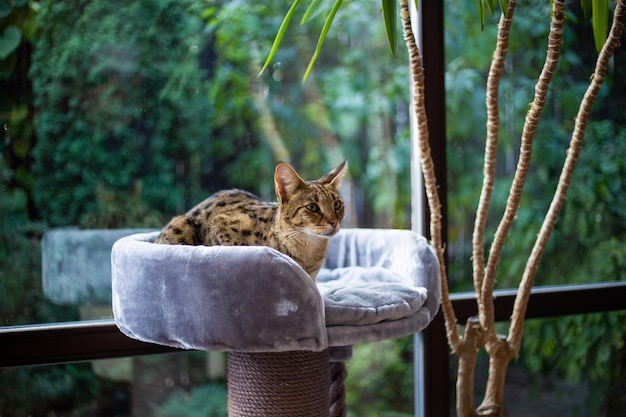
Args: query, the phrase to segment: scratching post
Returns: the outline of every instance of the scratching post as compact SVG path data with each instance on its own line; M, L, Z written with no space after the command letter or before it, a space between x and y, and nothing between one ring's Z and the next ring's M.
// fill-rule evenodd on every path
M362 229L344 229L331 239L325 264L315 281L289 257L268 247L215 247L153 244L158 232L128 236L115 242L112 252L112 305L116 323L122 332L138 340L186 349L228 352L229 417L346 417L345 390L345 362L351 355L351 345L399 337L420 331L428 325L439 309L440 286L439 267L435 253L424 238L409 231Z
M320 352L301 351L257 353L229 352L228 357L228 412L230 417L328 417L329 397L328 393L329 381L329 360L328 349Z

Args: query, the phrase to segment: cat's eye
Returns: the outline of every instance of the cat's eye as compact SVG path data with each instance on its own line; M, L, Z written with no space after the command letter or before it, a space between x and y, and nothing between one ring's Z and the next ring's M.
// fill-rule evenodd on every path
M315 213L320 211L319 206L315 203L310 203L306 205L306 209L310 211Z
M342 202L340 200L336 200L333 205L333 209L336 211L340 209L342 206Z

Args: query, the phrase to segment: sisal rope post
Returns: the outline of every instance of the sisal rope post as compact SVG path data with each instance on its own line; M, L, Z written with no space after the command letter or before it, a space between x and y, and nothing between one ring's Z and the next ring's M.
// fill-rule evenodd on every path
M259 353L229 352L228 357L228 417L328 417L330 405L329 396L329 382L330 378L328 349L321 352L299 351Z
M330 408L329 417L346 417L347 413L345 381L347 374L346 367L344 362L330 362L330 387L329 391L330 401Z

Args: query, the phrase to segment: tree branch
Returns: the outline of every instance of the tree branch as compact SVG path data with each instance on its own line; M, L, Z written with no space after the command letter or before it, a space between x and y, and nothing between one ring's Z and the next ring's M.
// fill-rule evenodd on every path
M525 120L521 141L520 154L516 171L507 201L505 212L496 232L491 248L481 291L484 303L484 308L480 317L488 339L495 342L496 336L493 326L494 321L493 292L495 284L496 272L505 240L516 216L518 210L522 192L530 164L535 133L543 109L545 105L549 85L561 54L561 48L563 37L564 19L564 0L554 0L547 54L541 74L535 87L535 96Z
M497 148L499 137L500 118L499 111L499 90L501 77L504 67L506 56L508 52L510 29L516 5L516 0L509 0L507 13L502 13L499 22L496 47L494 51L487 81L486 96L487 122L487 132L483 173L483 184L476 213L473 236L473 277L475 289L477 296L478 308L481 313L484 309L484 299L482 293L482 289L485 271L484 234L488 212L495 180L497 153Z
M474 387L475 371L478 352L482 348L483 342L482 330L478 318L474 317L470 317L467 321L464 339L460 347L458 354L459 361L458 365L456 389L457 396L456 405L457 415L463 417L476 416L476 411L474 401Z
M428 125L425 106L424 93L424 74L419 50L413 32L408 0L400 0L402 22L404 39L408 50L413 87L413 108L417 121L417 128L418 138L417 143L420 153L420 159L430 214L430 227L431 243L437 255L440 267L441 283L441 301L445 322L448 342L453 352L457 353L460 342L460 338L455 315L449 295L441 227L441 205L437 191L437 184L429 142Z
M526 265L515 302L510 330L508 341L517 356L520 350L525 314L530 294L537 268L564 202L583 143L585 130L591 110L607 72L609 62L620 42L626 18L626 0L618 0L615 9L611 30L596 62L595 72L588 88L582 100L575 121L575 125L567 154L554 196Z

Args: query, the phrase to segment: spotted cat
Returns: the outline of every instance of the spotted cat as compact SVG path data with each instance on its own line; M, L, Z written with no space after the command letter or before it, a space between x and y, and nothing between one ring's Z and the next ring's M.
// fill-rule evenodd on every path
M217 192L184 214L176 216L165 226L155 243L169 244L243 246L269 246L291 257L314 279L320 269L325 258L330 238L339 231L344 214L344 203L340 195L340 186L347 170L346 160L316 181L304 181L288 163L280 163L276 166L274 180L277 199L277 203L263 201L251 193L236 189Z

